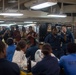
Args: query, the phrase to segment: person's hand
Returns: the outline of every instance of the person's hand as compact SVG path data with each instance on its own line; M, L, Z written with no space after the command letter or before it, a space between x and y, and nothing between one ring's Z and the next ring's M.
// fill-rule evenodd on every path
M30 37L31 35L30 34L26 37Z

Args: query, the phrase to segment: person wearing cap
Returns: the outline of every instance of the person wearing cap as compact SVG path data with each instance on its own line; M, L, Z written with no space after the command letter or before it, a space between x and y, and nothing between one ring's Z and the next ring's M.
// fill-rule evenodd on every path
M33 75L59 75L60 69L58 62L56 58L50 55L51 52L52 54L52 48L49 44L45 44L44 46L43 44L42 51L42 52L44 55L43 59L35 65L32 69L32 71Z
M57 30L56 26L52 26L51 29L51 33L50 34L46 36L45 41L45 43L49 43L52 47L53 53L57 58L61 58L59 57L63 56L64 53L62 49L61 48L61 43L63 40L60 35L57 34Z

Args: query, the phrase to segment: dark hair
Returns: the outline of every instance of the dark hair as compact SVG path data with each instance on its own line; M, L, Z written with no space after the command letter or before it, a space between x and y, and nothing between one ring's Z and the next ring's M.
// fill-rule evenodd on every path
M8 38L7 40L7 44L10 45L14 44L13 38Z
M17 24L16 27L17 30L19 28Z
M66 25L62 25L61 27L66 27Z
M52 26L51 29L52 30L57 30L56 26Z
M32 28L32 26L29 26L29 28Z
M22 31L26 31L25 27L23 25L22 27Z
M67 46L68 53L72 54L70 53L76 53L76 44L74 43L69 43Z
M22 49L26 47L26 43L25 40L20 40L17 45L17 46L16 50L20 51Z
M44 42L40 42L39 41L38 46L43 45L44 45Z
M5 43L0 40L0 53L5 51L4 50L4 48L7 46L4 44Z
M45 43L42 48L42 53L45 55L49 55L50 52L52 52L52 48L50 44L46 43Z

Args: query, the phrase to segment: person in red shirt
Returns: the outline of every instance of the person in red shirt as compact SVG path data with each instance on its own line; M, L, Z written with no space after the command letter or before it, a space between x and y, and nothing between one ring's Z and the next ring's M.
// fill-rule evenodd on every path
M36 32L33 30L32 26L29 26L29 33L27 35L27 39L31 41L34 46L35 39L36 41L37 36Z

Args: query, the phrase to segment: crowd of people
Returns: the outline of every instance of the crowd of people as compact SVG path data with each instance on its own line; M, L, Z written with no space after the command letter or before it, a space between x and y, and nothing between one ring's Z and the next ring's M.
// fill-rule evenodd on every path
M61 28L61 30L58 34L57 28L55 26L51 27L51 31L50 34L47 35L44 41L45 42L38 42L36 41L37 35L35 31L34 31L32 26L29 27L29 31L30 32L26 33L26 30L23 26L22 28L22 32L20 32L18 26L16 26L16 30L15 31L13 27L11 27L11 30L7 30L5 29L0 32L0 74L3 75L20 75L20 71L24 71L23 70L27 71L28 69L28 59L30 56L31 66L31 70L30 70L32 73L34 75L76 75L76 45L74 42L74 37L72 32L68 30L67 29L65 25L64 24ZM64 74L63 73L62 71L64 71ZM4 41L2 40L3 38L4 40Z

